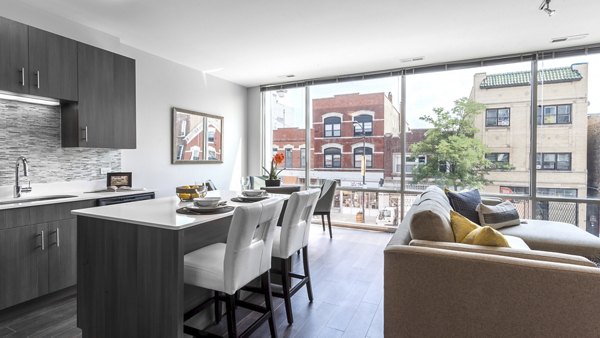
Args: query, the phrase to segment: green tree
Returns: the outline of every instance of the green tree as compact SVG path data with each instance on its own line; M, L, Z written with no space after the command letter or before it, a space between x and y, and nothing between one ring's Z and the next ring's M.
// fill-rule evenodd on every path
M455 107L448 111L441 108L433 108L433 114L424 116L420 119L434 126L427 132L424 140L413 145L411 149L412 154L427 155L427 163L420 165L413 169L413 183L432 182L441 186L448 186L456 190L462 187L469 187L478 188L486 184L493 183L485 178L491 169L510 169L507 167L499 168L493 163L484 157L488 151L485 145L474 135L479 131L474 125L474 118L485 110L485 105L464 97L455 101Z

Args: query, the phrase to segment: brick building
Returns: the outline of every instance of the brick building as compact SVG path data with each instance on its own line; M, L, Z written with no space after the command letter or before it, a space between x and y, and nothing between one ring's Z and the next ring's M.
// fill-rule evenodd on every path
M401 156L402 149L401 138L399 134L386 134L384 138L384 152L389 155L384 157L384 177L386 181L393 180L400 180L401 174ZM408 150L406 154L406 158L405 162L407 178L411 178L411 172L414 167L420 164L426 163L427 159L425 155L412 154L411 150L411 146L416 143L423 141L425 138L426 132L430 129L424 128L416 128L406 131L406 145ZM407 179L407 184L411 183Z
M376 185L383 176L384 166L384 134L389 133L399 134L400 115L397 109L392 105L392 94L379 93L365 94L353 93L324 98L314 99L312 103L312 114L313 122L311 130L311 137L312 143L310 152L312 172L315 179L327 178L338 179L348 182L358 182L362 181L361 170L362 156L364 151L366 162L366 181ZM299 128L285 128L281 127L273 130L273 151L283 152L286 156L284 182L301 182L304 177L304 171L306 151L305 140L305 129ZM364 130L364 149L363 146L363 126Z

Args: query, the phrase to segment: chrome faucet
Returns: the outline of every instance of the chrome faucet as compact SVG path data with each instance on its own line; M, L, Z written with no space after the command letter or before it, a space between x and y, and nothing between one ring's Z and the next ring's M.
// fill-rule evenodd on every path
M28 187L21 187L19 183L19 166L21 161L23 164L23 174L26 178L28 175L28 163L27 159L23 156L19 156L16 161L15 168L15 180L14 193L13 198L17 198L21 197L21 193L24 193L31 192L32 188L31 190L30 181Z

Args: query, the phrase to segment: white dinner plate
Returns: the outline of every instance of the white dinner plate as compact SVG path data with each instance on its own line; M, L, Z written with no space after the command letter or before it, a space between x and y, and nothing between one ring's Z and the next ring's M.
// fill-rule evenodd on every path
M187 209L205 212L208 211L213 211L220 210L220 209L228 207L228 205L209 206L207 207L194 206L192 205L193 206L188 206Z
M253 201L259 201L264 199L268 197L268 195L266 194L259 196L247 196L239 195L238 198L242 200Z

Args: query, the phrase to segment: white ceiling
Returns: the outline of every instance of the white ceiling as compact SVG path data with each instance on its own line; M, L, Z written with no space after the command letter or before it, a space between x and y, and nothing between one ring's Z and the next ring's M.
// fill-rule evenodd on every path
M596 43L600 43L600 25L597 20L600 4L599 0L552 0L551 7L557 11L552 18L538 10L541 0L376 0L254 0L42 0L20 0L32 6L118 37L125 44L248 87L257 85L405 67L419 65ZM589 33L586 39L555 44L550 43L551 38ZM424 55L424 61L405 63L399 60ZM293 73L293 79L281 77Z

